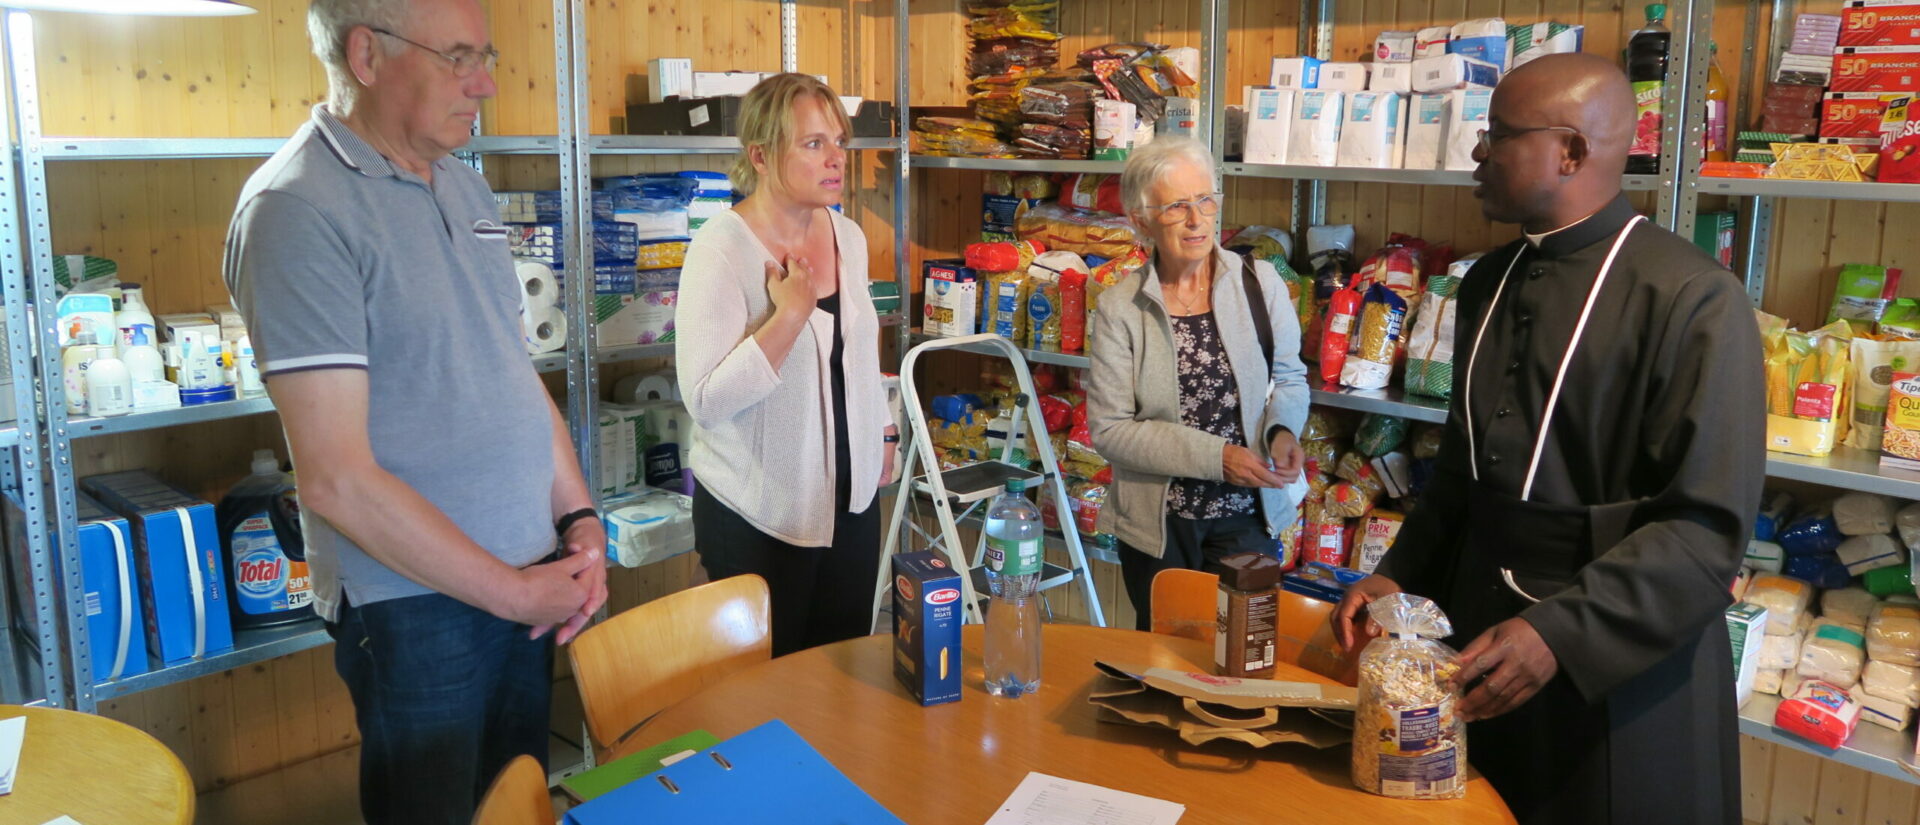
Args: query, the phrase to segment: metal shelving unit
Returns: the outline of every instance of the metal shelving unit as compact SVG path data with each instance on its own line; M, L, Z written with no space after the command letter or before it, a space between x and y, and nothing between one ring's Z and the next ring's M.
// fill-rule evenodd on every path
M1899 183L1811 181L1701 177L1697 183L1700 194L1758 198L1795 198L1837 200L1867 200L1889 202L1920 202L1920 185Z
M1017 172L1022 173L1094 173L1117 174L1124 168L1124 161L1078 160L1040 160L1036 159L957 157L930 155L912 155L911 166L918 168Z
M96 701L102 701L253 664L331 643L332 639L318 619L273 627L234 631L234 649L135 676L95 684L92 688Z
M596 135L587 140L593 155L671 155L736 154L742 149L738 137L699 136L604 135ZM890 151L896 149L896 142L891 138L850 138L847 149L854 151Z
M1774 478L1879 494L1910 500L1920 500L1920 473L1880 467L1877 454L1841 445L1829 456L1818 458L1775 452L1768 452L1767 475Z
M1911 732L1891 730L1876 724L1861 722L1847 742L1841 748L1829 749L1774 727L1775 713L1782 699L1777 696L1755 693L1739 711L1738 729L1741 734L1774 744L1795 749L1839 763L1910 784L1920 783L1920 776L1914 765L1914 741Z

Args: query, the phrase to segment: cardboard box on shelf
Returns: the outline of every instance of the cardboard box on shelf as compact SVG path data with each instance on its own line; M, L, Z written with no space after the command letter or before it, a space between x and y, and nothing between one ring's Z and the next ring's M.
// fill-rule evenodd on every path
M688 58L654 58L649 61L649 101L657 103L673 97L683 97L692 96L693 82L692 60Z
M1401 167L1408 169L1430 170L1444 168L1447 151L1447 133L1449 116L1453 97L1447 93L1413 95L1408 119L1406 146Z
M1839 47L1920 46L1920 4L1905 2L1894 4L1853 0L1841 12L1841 24L1838 42Z
M1833 57L1831 80L1829 90L1833 92L1909 92L1920 91L1920 47L1858 47L1837 49Z
M1362 92L1347 94L1346 114L1342 126L1336 165L1346 167L1373 168L1399 168L1404 155L1403 126L1406 116L1407 101L1404 96L1390 92Z
M1898 94L1868 92L1864 93L1828 93L1821 104L1818 136L1834 138L1878 138L1882 129L1882 120L1888 105Z
M1244 148L1244 161L1248 163L1283 164L1286 160L1297 92L1291 89L1251 88Z
M1337 159L1344 108L1344 95L1339 92L1320 90L1305 90L1298 93L1290 129L1287 159L1288 164L1311 166L1334 166Z
M81 478L79 485L106 509L127 519L144 606L148 648L167 666L230 650L234 645L228 604L231 596L225 576L213 505L175 489L144 469Z
M1269 79L1267 85L1275 88L1308 89L1318 88L1323 61L1310 57L1274 57L1271 62Z

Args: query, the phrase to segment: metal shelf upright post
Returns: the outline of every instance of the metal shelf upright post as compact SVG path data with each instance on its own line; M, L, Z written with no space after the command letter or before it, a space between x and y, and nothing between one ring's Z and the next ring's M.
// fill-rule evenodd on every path
M11 586L0 588L0 624L5 630L0 646L0 701L19 704L34 699L58 706L65 698L58 614L61 602L56 598L58 571L53 565L46 511L44 465L40 449L42 433L37 423L34 350L28 317L46 317L43 310L31 316L21 240L20 185L13 133L11 86L0 82L0 112L7 115L0 128L0 218L0 287L4 294L6 346L15 422L13 443L5 456L0 456L0 480L22 523L17 533L24 544L24 558L9 559L14 575L28 577L33 600L32 628L14 627L21 615L12 602L19 590ZM46 221L44 205L35 212L35 220ZM6 21L0 21L0 39L6 36ZM33 650L22 649L30 633ZM37 673L38 680L28 678L29 671Z

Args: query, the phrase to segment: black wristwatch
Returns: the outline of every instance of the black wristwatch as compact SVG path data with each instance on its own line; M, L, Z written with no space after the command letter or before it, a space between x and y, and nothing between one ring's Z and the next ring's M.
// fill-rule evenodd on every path
M897 434L883 434L883 443L898 443L901 437Z
M577 522L585 519L598 517L597 510L591 507L576 510L563 515L555 523L555 530L557 535L563 538L568 530Z

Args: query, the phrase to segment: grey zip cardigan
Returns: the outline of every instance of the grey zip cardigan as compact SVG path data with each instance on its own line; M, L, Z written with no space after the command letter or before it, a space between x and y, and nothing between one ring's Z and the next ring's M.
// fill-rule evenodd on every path
M1148 266L1100 295L1091 342L1091 371L1087 384L1088 422L1094 448L1111 463L1114 479L1098 521L1099 529L1157 558L1164 554L1166 499L1172 477L1221 481L1223 438L1181 424L1175 345L1168 313L1152 261ZM1299 434L1307 418L1310 396L1306 369L1300 358L1300 333L1297 314L1273 266L1257 261L1256 274L1272 324L1273 364L1262 364L1263 353L1244 292L1240 256L1216 246L1214 283L1211 300L1216 325L1234 374L1248 447L1257 457L1267 458L1266 432L1275 425ZM1260 489L1260 501L1270 536L1294 522L1299 502L1281 489Z

